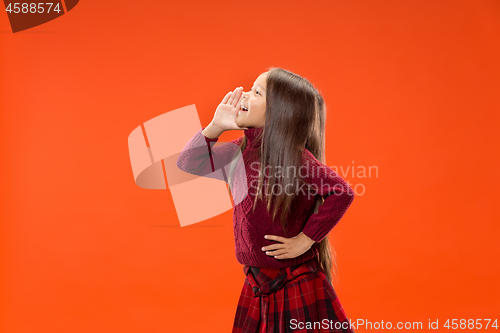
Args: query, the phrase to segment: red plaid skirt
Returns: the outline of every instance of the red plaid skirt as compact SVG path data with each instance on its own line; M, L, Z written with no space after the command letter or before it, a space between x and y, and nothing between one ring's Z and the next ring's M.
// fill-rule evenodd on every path
M246 277L238 304L232 333L279 333L292 332L296 333L303 332L342 332L355 333L349 325L349 321L332 285L328 279L324 271L319 265L317 258L313 258L305 263L287 268L277 269L260 268L245 265L243 269Z

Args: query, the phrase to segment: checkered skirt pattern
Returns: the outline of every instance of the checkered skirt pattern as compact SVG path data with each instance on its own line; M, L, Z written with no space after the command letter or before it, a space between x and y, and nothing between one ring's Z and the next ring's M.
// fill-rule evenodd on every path
M274 269L254 267L245 265L243 269L246 276L237 307L232 333L283 333L287 332L301 333L332 332L355 333L349 325L349 321L332 285L315 257L302 264L286 268Z

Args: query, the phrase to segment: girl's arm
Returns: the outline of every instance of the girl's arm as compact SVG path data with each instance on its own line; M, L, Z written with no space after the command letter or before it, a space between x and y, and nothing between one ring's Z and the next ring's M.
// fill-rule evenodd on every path
M318 207L317 212L312 214L303 229L302 232L312 240L319 243L335 226L344 215L354 199L355 195L353 190L348 183L329 167L319 161L306 149L304 149L303 162L307 167L308 173L304 178L311 186L311 190L324 198L323 204Z
M226 181L225 173L220 169L228 169L229 165L239 149L239 145L244 137L221 144L217 143L219 137L208 137L203 134L207 128L203 128L197 131L183 149L179 155L176 163L178 168L183 171L191 174L210 177Z
M211 123L205 128L199 129L186 145L178 157L177 162L177 167L183 171L196 175L219 179L227 181L225 169L229 170L229 165L239 149L239 145L242 141L243 137L220 145L216 143L219 137L224 131L229 130L247 129L236 124L236 117L238 113L240 104L243 98L241 86L232 91L228 92L224 97L215 112Z

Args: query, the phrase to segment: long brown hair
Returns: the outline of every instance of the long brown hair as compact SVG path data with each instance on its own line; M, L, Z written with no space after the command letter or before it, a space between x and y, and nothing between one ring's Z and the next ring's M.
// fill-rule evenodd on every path
M285 234L287 234L287 216L294 213L292 204L296 196L297 190L290 194L282 190L279 195L273 193L274 184L284 188L288 185L297 186L301 182L308 186L298 173L283 172L280 177L276 177L277 169L288 170L290 166L296 170L301 166L303 149L308 149L318 161L325 163L325 135L326 107L323 98L317 89L306 79L294 73L281 68L271 67L268 71L267 77L265 123L261 136L258 140L262 139L259 151L260 169L256 195L254 201L253 209L255 209L257 200L263 198L263 191L265 193L267 208L274 221L279 211L279 218ZM332 254L328 234L319 244L318 262L328 278L332 283L332 268L337 275L337 266L335 258ZM316 198L315 213L324 200L319 194ZM245 135L240 145L241 152L245 149L247 143ZM266 165L269 172L269 177L265 169Z

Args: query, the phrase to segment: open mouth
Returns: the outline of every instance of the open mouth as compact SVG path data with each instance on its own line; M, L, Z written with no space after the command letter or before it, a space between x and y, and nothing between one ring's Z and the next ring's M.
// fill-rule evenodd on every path
M248 111L248 109L242 105L240 107L240 111Z

